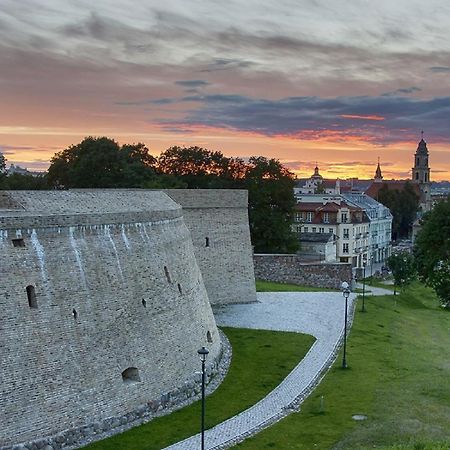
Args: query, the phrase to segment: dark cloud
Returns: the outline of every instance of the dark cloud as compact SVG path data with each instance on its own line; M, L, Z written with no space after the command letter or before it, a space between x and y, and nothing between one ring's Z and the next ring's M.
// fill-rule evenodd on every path
M197 88L204 87L208 85L210 85L210 83L204 80L180 80L175 82L175 84L188 88Z
M234 69L243 69L251 67L257 65L253 62L248 60L234 59L217 58L210 63L208 63L206 68L199 71L202 72L211 72L227 70Z
M446 73L450 72L450 67L444 66L433 66L435 67L430 67L430 69L432 72L439 73Z
M247 132L253 132L269 136L286 135L307 140L334 135L335 140L358 137L380 145L416 138L419 131L423 128L433 130L434 139L450 142L450 130L447 125L450 115L450 97L441 97L430 99L416 99L400 96L383 96L375 97L363 96L330 98L310 97L291 97L275 100L233 95L201 95L178 98L179 103L194 102L200 104L194 109L185 110L184 120L173 121L166 119L160 122L164 126L206 126L230 129ZM383 117L384 121L370 120L371 117L378 118Z
M383 94L383 95L387 96L394 95L411 94L422 91L422 89L418 87L414 86L412 86L408 88L400 88L394 91Z

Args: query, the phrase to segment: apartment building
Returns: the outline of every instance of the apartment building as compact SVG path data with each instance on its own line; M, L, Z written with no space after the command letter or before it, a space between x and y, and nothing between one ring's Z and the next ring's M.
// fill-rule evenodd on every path
M313 194L297 195L297 204L295 208L293 230L298 233L301 242L303 233L326 233L334 235L336 240L336 260L340 262L349 262L354 267L362 268L364 263L384 261L390 253L390 237L392 218L388 209L374 200L369 198L364 194L333 195Z

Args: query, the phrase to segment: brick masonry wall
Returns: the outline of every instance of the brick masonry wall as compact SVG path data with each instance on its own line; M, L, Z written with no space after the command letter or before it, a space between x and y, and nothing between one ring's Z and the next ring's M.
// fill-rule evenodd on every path
M210 361L214 361L220 353L220 340L199 268L196 262L190 234L184 223L180 209L167 199L167 214L163 215L164 199L160 196L157 213L136 211L137 221L132 221L133 215L123 215L112 206L102 217L97 208L95 224L89 224L89 214L80 207L77 215L66 210L60 218L41 216L22 210L0 212L3 221L0 225L0 390L1 433L0 447L53 435L63 430L85 426L135 410L138 406L175 390L193 377L199 366L197 349L206 344L210 351ZM124 383L121 372L130 367L138 368L140 381ZM26 286L34 286L38 308L29 308ZM23 238L25 247L14 247L11 240L19 235ZM207 342L208 331L213 342Z
M191 233L197 261L200 267L211 305L248 302L256 302L253 261L248 218L248 196L247 191L239 190L200 190L170 190L164 191L176 202L182 206L184 219Z
M316 263L312 264L302 263L300 258L296 255L258 254L254 254L255 277L258 279L277 282L292 283L324 288L335 288L339 289L343 281L351 282L352 276L351 264L343 263Z

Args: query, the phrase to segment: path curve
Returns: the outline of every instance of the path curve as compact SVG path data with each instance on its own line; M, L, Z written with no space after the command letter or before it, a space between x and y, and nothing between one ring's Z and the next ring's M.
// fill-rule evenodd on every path
M207 450L227 448L254 434L292 412L298 409L300 404L317 384L325 371L335 359L344 331L344 314L345 302L341 293L329 292L277 292L275 293L258 293L258 303L228 305L216 311L216 319L219 326L226 326L259 329L300 332L316 336L316 341L303 359L279 385L264 398L248 409L206 431L205 436L205 446ZM198 434L166 448L166 450L198 450L200 446L200 435ZM351 320L355 295L349 297L349 322Z

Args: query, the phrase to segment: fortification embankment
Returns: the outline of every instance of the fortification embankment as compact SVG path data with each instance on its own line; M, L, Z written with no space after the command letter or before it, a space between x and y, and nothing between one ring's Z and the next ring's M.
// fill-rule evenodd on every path
M162 192L142 191L67 192L3 192L0 198L0 347L2 351L0 362L0 401L1 421L0 448L70 430L51 441L53 448L75 443L80 435L69 431L75 429L94 434L103 426L112 428L122 423L115 418L160 407L188 394L199 367L197 349L206 344L211 352L208 361L213 365L220 353L220 340L199 268L196 262L190 234L184 223L181 208Z

